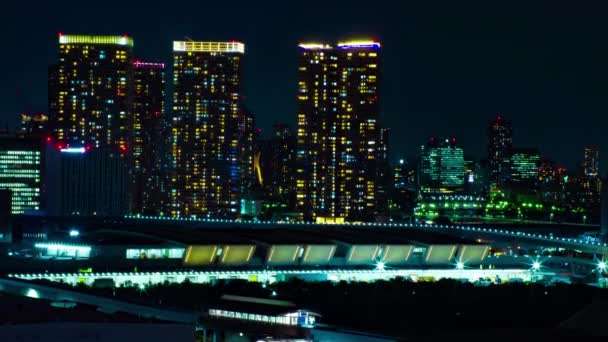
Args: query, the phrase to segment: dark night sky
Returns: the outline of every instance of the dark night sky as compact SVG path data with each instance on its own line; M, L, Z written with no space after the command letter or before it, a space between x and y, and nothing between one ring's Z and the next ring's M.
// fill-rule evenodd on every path
M394 156L412 153L431 136L456 136L464 146L466 155L481 156L485 148L485 126L498 110L514 121L515 145L539 147L544 154L569 167L575 167L582 159L584 144L598 144L608 156L608 143L603 134L608 123L605 117L608 97L608 60L606 8L557 7L553 1L538 5L500 6L493 1L463 4L457 1L410 3L399 1L325 1L275 2L253 1L194 1L190 3L169 0L158 6L148 1L137 5L124 2L45 2L38 6L26 1L4 6L0 15L0 27L4 33L0 63L5 67L0 84L0 121L15 125L18 113L24 111L46 111L46 85L47 65L56 60L57 33L76 34L128 34L135 38L135 53L144 60L171 62L172 41L189 37L195 40L220 40L237 39L246 43L245 93L248 105L257 116L257 125L267 131L275 120L295 124L296 67L297 43L308 39L333 41L349 37L373 37L383 42L382 120L384 125L391 128L391 149Z

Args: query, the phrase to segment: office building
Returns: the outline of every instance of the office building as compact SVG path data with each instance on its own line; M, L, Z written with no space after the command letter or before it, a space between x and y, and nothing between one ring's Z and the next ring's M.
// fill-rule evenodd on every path
M172 154L171 205L170 212L171 216L233 218L238 217L241 198L243 173L247 173L243 165L243 141L247 141L243 127L248 126L241 100L241 69L245 46L238 42L212 42L174 41L173 46L173 83Z
M557 169L555 166L553 161L548 159L540 159L538 166L538 184L553 184L557 182Z
M273 124L270 139L260 141L258 145L258 154L257 163L259 167L258 182L262 187L264 194L264 209L269 215L293 211L295 204L295 187L293 183L293 168L295 160L296 142L296 138L292 131L291 127L285 124Z
M537 183L539 176L540 153L537 149L531 148L514 148L512 151L510 163L511 167L511 173L510 178L511 184L521 184L532 185Z
M379 81L380 43L372 41L351 41L331 46L327 44L299 44L298 88L297 100L298 114L296 183L297 209L304 221L372 221L377 209L377 160L380 135L379 118Z
M255 116L250 110L243 108L238 129L240 140L238 145L239 149L241 176L241 194L251 194L258 189L257 182L257 178L255 174L255 146L261 130L255 128Z
M5 134L0 135L0 190L10 190L11 196L11 214L22 214L31 211L36 211L41 210L42 205L42 189L43 185L42 181L44 174L44 157L45 153L43 140L39 137L20 134Z
M456 138L446 139L432 137L426 146L421 146L419 170L419 184L421 192L453 192L463 190L465 178L465 164L463 150L457 143Z
M48 170L47 174L48 194L48 212L54 216L88 216L119 217L127 213L128 205L129 171L128 160L121 157L121 151L117 148L103 147L95 149L65 147L61 149L49 148L48 153Z
M376 161L376 214L375 212L377 218L383 217L387 217L389 210L389 199L391 187L391 174L392 172L389 160L389 138L390 128L380 128L379 130L378 143L376 151L377 152Z
M131 212L152 215L157 215L165 211L168 200L165 175L167 170L163 168L163 158L166 158L166 145L164 120L166 122L164 102L165 90L164 64L144 62L138 60L133 63L133 85L132 116L133 123L131 140L131 182L130 186Z
M511 121L505 119L503 115L498 115L495 120L490 122L487 130L488 136L488 159L490 179L491 183L495 184L502 184L509 179L510 165L509 167L512 145L512 137L513 133Z
M11 190L5 189L0 189L0 243L9 243L13 242L13 228L12 221L10 217L12 209L11 198L12 197Z
M583 167L584 171L584 175L589 178L598 178L600 174L599 169L599 148L596 146L586 146L584 150L584 163Z
M132 50L134 40L127 36L103 36L65 35L59 34L58 64L49 67L49 118L52 129L52 136L57 148L102 147L108 145L118 146L121 150L121 154L125 154L128 149L130 118Z

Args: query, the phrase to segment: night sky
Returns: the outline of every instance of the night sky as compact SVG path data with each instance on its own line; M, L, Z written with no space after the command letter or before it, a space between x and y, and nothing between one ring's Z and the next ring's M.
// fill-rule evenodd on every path
M514 122L514 144L523 147L540 147L541 153L572 169L581 162L584 144L598 144L608 162L608 141L603 133L608 127L606 116L608 101L608 31L607 8L557 7L553 1L543 4L502 7L491 1L463 4L459 1L427 2L423 4L405 4L400 1L293 1L291 2L235 1L164 1L161 6L149 1L136 5L125 2L96 1L88 2L42 2L36 5L25 1L3 6L0 16L0 27L4 33L0 61L3 66L0 105L0 122L13 126L17 123L17 114L24 111L47 111L47 66L57 59L57 33L74 34L128 34L135 39L135 52L142 60L171 62L172 41L189 37L195 40L240 40L246 44L244 84L247 105L256 115L257 125L267 132L274 121L295 124L297 42L311 40L335 41L350 37L371 37L382 41L382 62L381 119L384 126L391 128L391 150L394 157L412 153L431 136L456 136L465 147L465 155L482 156L485 152L485 131L487 123L499 110Z

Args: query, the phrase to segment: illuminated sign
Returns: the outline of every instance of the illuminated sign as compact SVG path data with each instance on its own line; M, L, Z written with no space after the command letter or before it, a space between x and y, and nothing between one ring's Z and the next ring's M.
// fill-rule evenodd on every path
M245 53L245 44L238 42L205 42L183 41L173 41L173 51L180 52L178 51L195 52L228 52Z
M133 39L127 36L99 36L77 35L59 35L59 44L97 44L116 45L120 45L133 47Z
M328 49L332 48L330 46L326 44L312 43L303 43L298 45L300 48L313 50L318 49Z

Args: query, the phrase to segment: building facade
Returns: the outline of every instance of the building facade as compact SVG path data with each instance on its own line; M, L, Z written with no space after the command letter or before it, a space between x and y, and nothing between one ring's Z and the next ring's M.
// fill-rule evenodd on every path
M11 208L10 212L13 214L22 214L29 211L34 211L41 210L43 205L42 199L44 168L44 158L45 154L43 140L39 137L20 134L2 134L0 137L0 189L5 190L10 190L11 195Z
M241 78L242 60L245 48L243 43L235 42L209 42L175 41L173 45L174 63L173 88L172 145L171 205L170 212L171 216L233 218L238 217L242 191L243 163L243 149L244 133L242 127L247 126L241 102Z
M502 184L508 180L509 176L510 168L509 164L513 142L512 139L513 131L511 121L505 119L503 115L498 115L495 120L490 122L488 128L488 158L490 182L496 185L498 184Z
M516 148L512 149L510 165L511 163L511 173L510 180L512 184L537 185L539 177L540 154L538 150L533 148Z
M332 46L325 44L299 44L298 89L297 99L298 113L296 182L297 209L303 220L308 221L329 219L333 221L370 221L374 219L377 205L377 151L380 137L379 116L379 78L380 44L373 41L351 41Z
M97 149L73 148L64 148L60 149L52 148L48 150L48 209L50 214L56 216L89 216L118 217L126 214L128 206L129 172L129 165L127 160L121 157L119 149L115 147L102 147Z
M419 187L421 192L455 192L464 190L465 174L465 162L463 149L457 143L456 138L435 138L431 138L426 146L421 146L419 170L420 174L419 179Z
M165 94L165 80L164 71L166 66L162 63L150 63L137 60L133 64L133 80L132 121L133 119L131 142L131 182L130 186L131 202L130 212L153 215L165 212L168 200L165 175L167 170L163 167L166 156L166 135L164 98Z
M110 145L119 147L124 155L129 148L131 97L131 72L133 39L127 36L100 36L64 35L60 34L58 64L49 68L49 114L54 142L58 148L76 148L89 146L97 148Z
M599 165L599 146L586 146L584 150L584 166L583 164L584 171L584 175L590 178L597 178L600 176Z
M295 160L296 146L296 138L290 126L285 124L277 124L273 125L270 139L260 141L258 145L258 155L257 162L260 172L257 179L261 187L264 194L264 210L270 218L276 214L294 211L295 201L295 188L293 180L293 169Z

